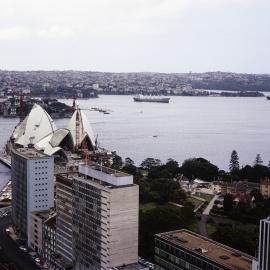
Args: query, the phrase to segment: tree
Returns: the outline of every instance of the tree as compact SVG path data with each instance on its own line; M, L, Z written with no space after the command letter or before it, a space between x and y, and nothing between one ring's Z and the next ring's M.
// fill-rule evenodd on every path
M115 154L113 158L113 162L111 166L112 168L116 170L120 170L122 168L123 164L122 158L116 154Z
M125 158L124 166L130 166L130 165L134 166L135 164L133 160L131 158L127 157L128 158Z
M159 166L161 165L161 161L158 159L150 158L146 158L143 162L142 160L141 167L144 169L149 170L153 167Z
M225 212L231 212L233 209L233 196L231 194L227 194L224 196L223 207Z
M254 162L254 165L262 165L263 163L263 161L260 155L261 154L257 154Z
M148 259L154 259L154 235L158 233L169 231L176 230L187 227L193 222L194 218L193 206L190 204L186 204L183 208L167 205L158 206L145 212L140 211L139 216L139 256Z
M256 250L257 246L257 241L258 233L257 228L252 227L240 226L233 228L227 226L223 227L219 226L216 232L215 232L211 235L214 240L222 243L236 249L254 256L254 251Z
M180 170L184 175L190 179L194 178L193 177L202 179L203 180L212 181L216 178L218 177L218 171L219 171L218 167L211 163L207 160L203 158L193 158L184 161L180 169Z
M234 172L239 170L239 159L238 154L236 150L233 150L231 154L230 165L229 163L229 168L231 172Z

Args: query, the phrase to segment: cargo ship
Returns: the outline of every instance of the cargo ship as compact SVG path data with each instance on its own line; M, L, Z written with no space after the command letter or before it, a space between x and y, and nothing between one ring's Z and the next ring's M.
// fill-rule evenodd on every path
M166 97L156 96L148 96L138 95L133 98L135 102L150 102L165 103L169 103L170 99L171 98Z

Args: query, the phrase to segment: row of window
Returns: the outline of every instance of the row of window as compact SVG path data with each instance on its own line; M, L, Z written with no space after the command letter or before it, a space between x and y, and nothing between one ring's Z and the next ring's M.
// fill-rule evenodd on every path
M40 208L48 207L48 205L41 205L39 206L35 206L36 210L38 208Z
M46 163L47 163L46 159L45 161L35 161L35 164Z

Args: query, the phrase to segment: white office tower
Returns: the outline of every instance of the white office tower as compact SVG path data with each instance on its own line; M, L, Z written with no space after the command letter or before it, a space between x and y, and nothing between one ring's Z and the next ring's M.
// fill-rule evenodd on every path
M269 270L270 268L270 217L260 221L260 226L259 245L259 259L258 257L259 265L259 270Z
M30 219L31 213L35 212L48 210L54 206L54 158L36 150L33 148L21 148L17 149L13 149L11 159L11 171L12 193L12 218L14 227L21 237L28 239L28 244L30 247L30 236L29 238L31 228Z
M84 270L93 269L100 270L127 265L136 264L138 260L138 217L139 197L138 186L133 184L133 176L108 168L97 165L79 165L79 176L73 176L73 241L74 265L76 270Z

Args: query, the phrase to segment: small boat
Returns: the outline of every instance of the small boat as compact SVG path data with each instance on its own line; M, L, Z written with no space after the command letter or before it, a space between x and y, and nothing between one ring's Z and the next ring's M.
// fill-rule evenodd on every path
M266 99L269 100L270 100L270 96L266 96Z
M158 96L148 96L138 95L133 98L135 102L150 102L165 103L169 103L170 99L170 98Z

